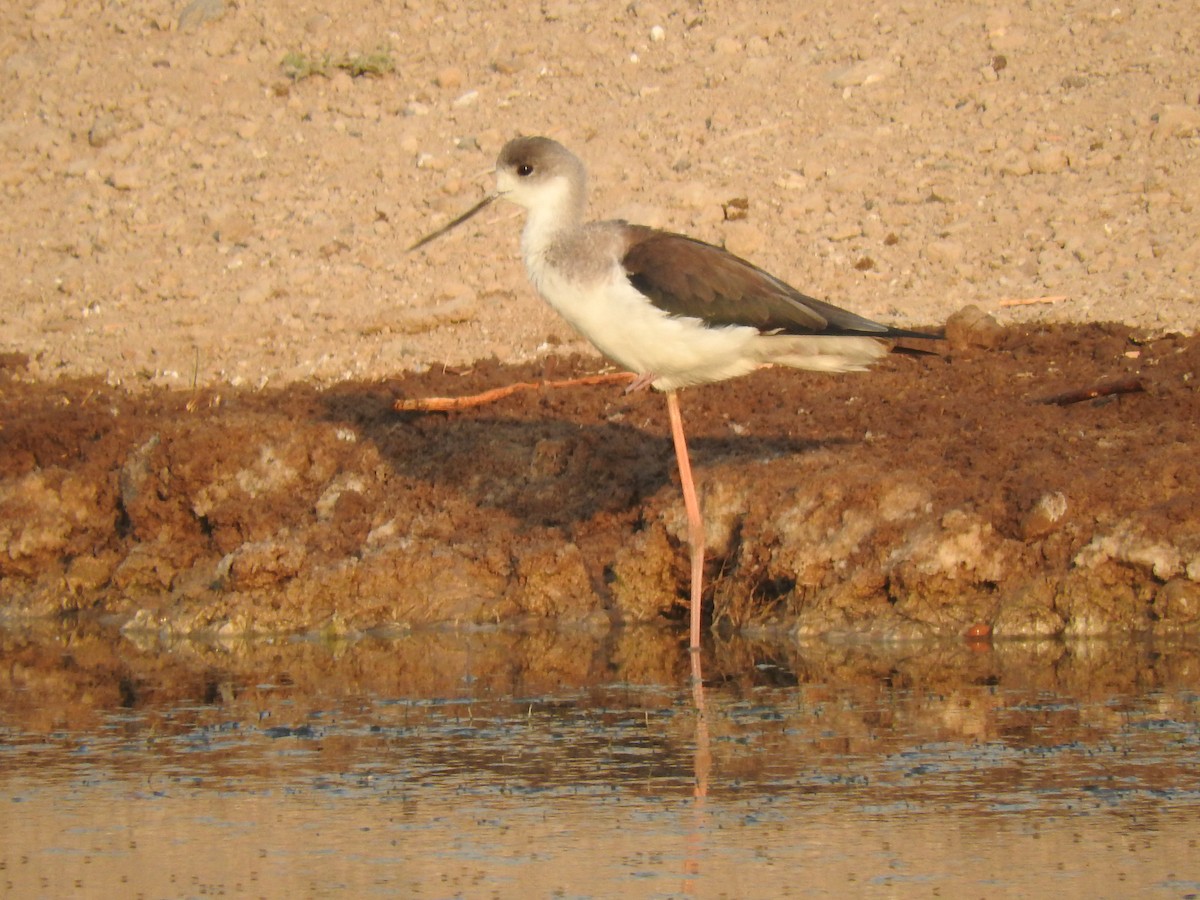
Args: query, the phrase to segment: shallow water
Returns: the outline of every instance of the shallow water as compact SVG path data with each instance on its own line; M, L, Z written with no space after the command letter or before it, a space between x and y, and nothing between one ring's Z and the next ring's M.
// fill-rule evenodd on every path
M1200 817L1200 655L1195 647L1080 645L787 646L738 642L705 648L705 687L695 692L676 635L652 630L618 636L492 634L203 646L133 639L99 630L44 631L5 634L0 731L0 797L8 810L0 841L0 884L8 896L477 896L654 897L1137 895L1184 897L1200 893L1196 832Z

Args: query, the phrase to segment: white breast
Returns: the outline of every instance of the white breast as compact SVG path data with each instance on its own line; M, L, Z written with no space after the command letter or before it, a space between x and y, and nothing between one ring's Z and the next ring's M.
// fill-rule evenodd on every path
M607 277L583 283L565 278L555 270L529 265L530 279L546 301L606 356L636 374L655 374L654 387L666 390L739 376L755 369L763 362L753 343L761 339L756 328L741 326L707 327L701 319L672 316L659 309L631 285L620 268L615 265Z

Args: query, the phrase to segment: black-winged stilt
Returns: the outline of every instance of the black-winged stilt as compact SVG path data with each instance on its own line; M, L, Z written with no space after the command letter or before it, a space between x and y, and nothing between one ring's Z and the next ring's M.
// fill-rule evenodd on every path
M889 338L936 339L935 335L891 328L803 294L768 273L718 247L688 237L621 221L584 222L587 174L582 162L558 142L544 137L521 137L505 144L496 163L497 190L459 218L410 247L415 250L479 212L495 199L504 198L528 210L520 245L528 274L539 294L603 354L636 375L628 390L650 386L665 393L688 522L691 570L690 647L699 648L705 541L704 527L689 458L676 390L739 376L769 364L833 373L862 370L890 352Z

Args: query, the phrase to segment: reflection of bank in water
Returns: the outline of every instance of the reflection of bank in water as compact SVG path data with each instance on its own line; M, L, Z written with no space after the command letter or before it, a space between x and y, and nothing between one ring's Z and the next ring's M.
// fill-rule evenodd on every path
M13 896L133 893L175 897L181 890L238 892L547 893L654 896L679 892L784 895L800 870L811 892L879 885L891 895L927 897L931 884L953 894L1035 894L1050 880L1074 892L1103 895L1105 879L1130 893L1200 880L1189 846L1200 801L1200 779L1192 764L1200 715L1196 652L1165 646L1040 643L851 644L732 641L707 647L702 726L687 652L667 629L629 629L598 637L564 631L291 642L131 642L117 634L87 628L58 631L48 626L0 635L9 677L0 682L5 747L0 790L21 812L21 827L0 830L4 878ZM1136 839L1138 853L1113 852Z

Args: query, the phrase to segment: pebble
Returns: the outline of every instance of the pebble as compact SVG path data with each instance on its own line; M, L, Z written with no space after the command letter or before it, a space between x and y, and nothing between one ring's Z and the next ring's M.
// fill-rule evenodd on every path
M725 249L737 256L744 258L751 258L760 251L766 242L766 238L762 231L755 226L744 220L734 220L725 222L723 232Z
M945 328L945 337L952 351L970 348L993 349L1001 345L1004 339L1004 330L994 317L975 305L967 305L947 318Z
M111 577L117 561L115 557L96 557L87 555L74 558L68 566L64 579L67 586L71 591L76 592L99 589L105 585Z
M708 185L702 181L689 180L671 186L670 191L673 203L690 209L697 210L719 205L716 192Z
M178 21L178 30L185 31L197 28L203 25L221 18L226 12L225 0L191 0L180 13Z
M118 122L114 115L106 112L96 116L88 132L88 143L95 148L102 148L109 144L118 133Z
M65 16L67 5L66 0L44 0L32 10L32 18L35 23L41 25L47 25Z
M1033 170L1029 155L1014 147L1005 153L999 168L1000 174L1019 177L1030 174Z
M840 222L829 231L826 236L831 242L842 242L855 239L862 236L863 230L860 224L849 222Z
M834 73L831 79L834 86L842 88L860 86L867 86L887 80L896 74L899 70L895 63L886 58L874 58L861 61Z
M1067 497L1059 491L1044 493L1021 521L1019 528L1021 539L1028 541L1044 537L1057 529L1062 522L1068 509Z
M332 17L325 13L318 13L309 17L304 24L304 29L307 34L316 34L329 28L333 21Z
M141 188L144 184L144 173L139 165L123 167L116 169L107 180L110 185L120 191L129 191Z
M923 255L929 262L941 266L952 267L963 259L965 252L965 247L961 242L950 240L936 240L925 245Z
M427 169L433 171L442 172L449 168L450 164L450 160L445 157L441 157L427 153L422 153L417 156L416 164L419 169Z
M241 303L258 306L263 303L271 297L274 291L273 281L269 277L264 276L244 289L240 294L239 299Z
M389 313L388 322L391 331L402 334L414 334L429 331L446 325L464 322L475 318L478 313L478 297L472 289L464 286L464 293L454 298L432 306L396 310Z
M1038 174L1054 174L1063 171L1069 167L1070 160L1066 150L1060 147L1048 147L1039 150L1028 159L1027 164L1030 172Z
M1155 608L1161 611L1161 616L1173 625L1185 625L1200 620L1200 588L1195 579L1174 578L1168 581L1159 592L1155 600Z
M456 89L462 87L465 82L465 75L462 69L455 66L448 66L439 70L436 75L434 80L439 87L447 89Z
M1158 114L1156 126L1152 133L1152 140L1160 141L1169 138L1183 138L1194 137L1200 133L1200 107L1187 106L1179 104L1172 104L1164 107Z
M743 44L735 38L725 36L721 36L716 39L713 44L713 51L717 56L726 57L738 56L742 54L743 50Z
M989 35L989 48L999 53L1010 53L1023 47L1027 42L1028 38L1022 31L1014 29L1000 29Z

